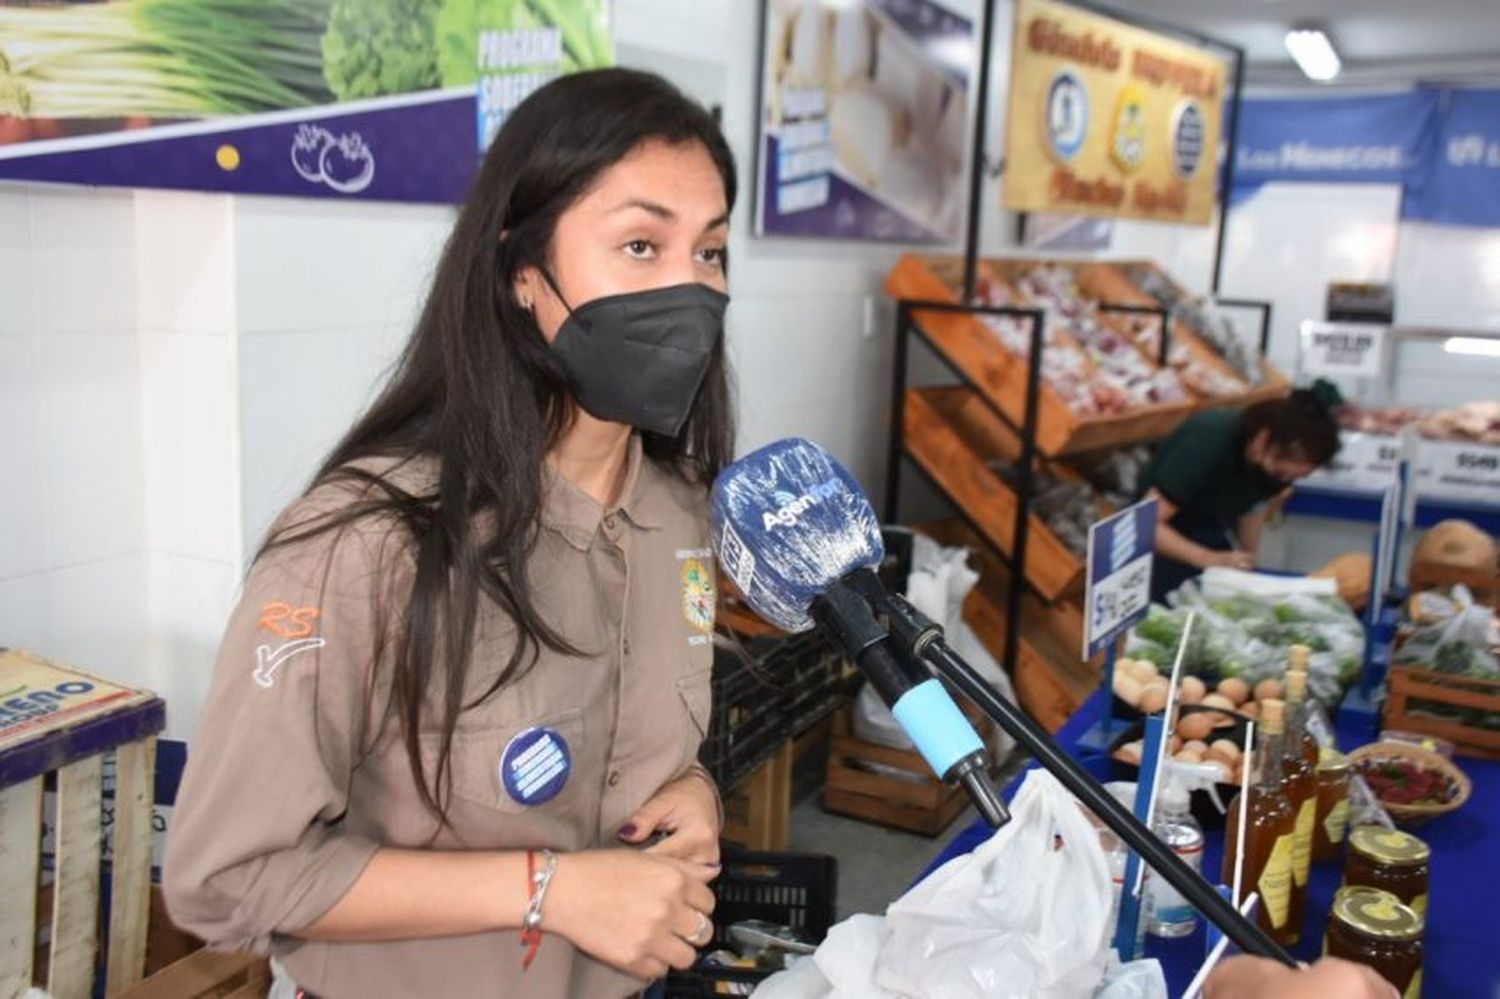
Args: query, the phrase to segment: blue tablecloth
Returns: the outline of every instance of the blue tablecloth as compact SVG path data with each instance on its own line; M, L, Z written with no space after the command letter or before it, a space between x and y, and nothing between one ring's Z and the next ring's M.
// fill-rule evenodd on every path
M1500 842L1500 763L1460 757L1456 761L1473 781L1473 795L1461 809L1413 830L1432 847L1430 901L1426 934L1423 994L1431 999L1500 999ZM1328 911L1342 875L1341 862L1313 865L1302 941L1291 953L1308 961L1319 955ZM1190 936L1170 941L1147 936L1147 955L1161 959L1171 995L1181 994L1203 961L1205 933L1201 916L1198 929ZM1077 744L1103 713L1106 691L1101 690L1058 732L1058 742L1101 779L1108 779L1108 759ZM923 877L953 857L968 853L991 834L980 819L953 837ZM1222 858L1222 831L1207 832L1203 871L1216 881ZM1339 745L1347 751L1370 739L1339 729ZM1020 778L1005 790L1009 798Z

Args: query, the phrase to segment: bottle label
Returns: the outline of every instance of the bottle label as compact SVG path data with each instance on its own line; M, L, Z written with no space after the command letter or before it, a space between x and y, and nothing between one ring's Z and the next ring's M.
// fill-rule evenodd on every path
M1411 903L1411 908L1419 915L1426 919L1428 904L1428 893L1425 892L1414 897Z
M1194 923L1197 911L1186 900L1181 893L1162 877L1150 872L1147 876L1146 883L1148 926L1175 926ZM1185 848L1174 847L1174 852L1194 871L1201 871L1202 844Z
M1295 885L1300 888L1306 886L1309 874L1313 831L1315 822L1316 803L1314 797L1308 797L1301 806L1296 818L1293 847L1293 875Z
M1422 976L1422 970L1418 968L1408 985L1403 995L1402 999L1420 999Z
M1349 807L1348 798L1341 798L1330 810L1324 820L1324 830L1331 843L1341 843L1344 839L1348 823Z
M1278 837L1257 883L1262 905L1272 926L1279 929L1287 924L1292 876L1293 835L1289 834Z

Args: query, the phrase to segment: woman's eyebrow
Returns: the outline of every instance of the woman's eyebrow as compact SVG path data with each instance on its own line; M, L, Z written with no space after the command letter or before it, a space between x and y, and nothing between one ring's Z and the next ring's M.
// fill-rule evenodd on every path
M660 203L633 196L611 209L608 214L614 214L629 210L639 210L644 211L665 222L676 222L679 216L674 210ZM703 228L704 233L728 224L730 220L729 212L724 212L709 221Z

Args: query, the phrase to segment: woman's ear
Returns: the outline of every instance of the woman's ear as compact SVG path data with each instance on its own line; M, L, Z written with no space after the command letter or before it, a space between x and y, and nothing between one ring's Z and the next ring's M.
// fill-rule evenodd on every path
M541 286L540 276L535 267L525 267L518 272L513 280L512 285L513 294L520 307L529 312L534 309Z

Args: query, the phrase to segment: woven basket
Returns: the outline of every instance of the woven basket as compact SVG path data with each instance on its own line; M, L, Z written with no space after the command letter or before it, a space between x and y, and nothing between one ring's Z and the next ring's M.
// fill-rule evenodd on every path
M1466 774L1441 754L1411 744L1387 741L1368 744L1349 753L1350 764L1357 769L1362 761L1403 760L1440 773L1449 779L1455 791L1446 802L1403 804L1380 800L1393 819L1405 825L1417 825L1458 809L1469 799L1473 784Z

